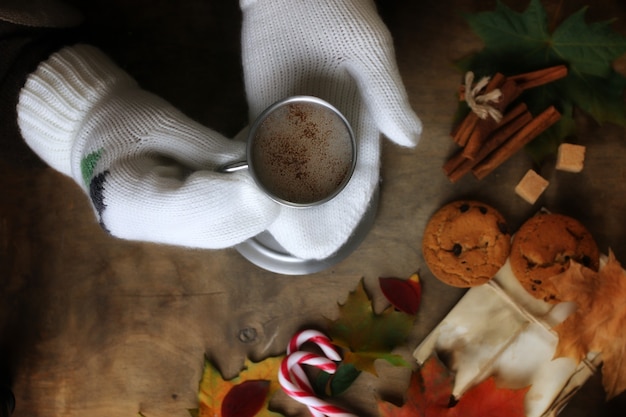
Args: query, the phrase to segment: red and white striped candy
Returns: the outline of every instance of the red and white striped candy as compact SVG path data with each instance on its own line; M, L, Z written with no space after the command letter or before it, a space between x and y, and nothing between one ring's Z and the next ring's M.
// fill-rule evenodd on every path
M301 346L306 343L314 343L322 350L327 357L334 361L340 361L341 357L328 337L321 332L316 330L305 330L296 334L291 340L287 349L287 355L300 349Z
M337 368L335 361L340 361L341 357L331 342L323 333L313 330L305 330L295 335L288 345L286 358L282 361L278 376L279 382L284 392L292 398L308 407L313 417L358 417L317 397L301 365L307 365L315 367L331 374L335 372ZM304 343L314 343L321 349L325 356L299 350Z

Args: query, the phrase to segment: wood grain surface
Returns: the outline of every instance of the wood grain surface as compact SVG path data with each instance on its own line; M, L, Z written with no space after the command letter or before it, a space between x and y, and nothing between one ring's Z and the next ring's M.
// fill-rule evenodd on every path
M611 248L621 262L626 262L626 131L614 125L598 126L581 117L578 141L588 147L585 169L581 174L555 172L553 160L536 169L552 183L536 205L530 205L514 194L514 187L533 162L522 152L480 182L470 176L452 185L440 168L454 150L449 134L457 104L456 92L462 76L451 63L483 46L462 19L462 13L493 9L496 1L470 0L378 1L380 13L394 36L398 63L412 104L425 126L417 149L405 149L384 141L380 206L374 226L360 247L347 259L329 270L306 276L284 276L265 271L249 263L234 250L204 251L117 240L101 232L85 196L71 180L39 164L25 165L0 157L0 343L2 365L18 398L15 416L41 417L76 416L188 416L187 409L197 407L197 393L204 355L214 360L226 378L236 375L246 358L259 359L282 352L293 333L301 327L319 324L337 314L337 306L363 278L379 310L385 306L375 281L381 276L407 277L416 270L421 272L424 291L422 308L408 342L407 355L447 313L464 292L437 281L424 265L420 245L426 221L440 205L453 199L471 197L497 206L515 229L541 206L578 218L593 232L603 252ZM99 46L149 90L159 94L193 118L231 137L247 124L240 58L240 11L235 0L128 1L118 0L73 0L87 17L91 42ZM408 372L380 364L380 378L363 378L347 398L363 417L375 416L374 393L400 399L408 383ZM583 388L560 415L567 417L624 416L626 395L605 403L599 375ZM626 6L622 0L594 1L587 14L590 21L617 18L614 28L626 35ZM545 0L546 9L578 10L585 2ZM306 415L302 408L279 396L282 410ZM519 11L525 8L527 1L504 1Z

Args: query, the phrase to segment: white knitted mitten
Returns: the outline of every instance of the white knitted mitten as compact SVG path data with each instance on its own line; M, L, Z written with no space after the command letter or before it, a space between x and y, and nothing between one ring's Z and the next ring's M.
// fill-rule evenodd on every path
M379 180L380 149L380 133L402 146L415 146L423 128L420 121L411 109L396 63L391 36L381 19L372 0L239 0L243 12L242 47L245 82L251 120L272 103L287 96L304 94L316 96L326 100L339 109L352 124L358 143L358 160L354 175L342 194L324 205L307 209L282 207L280 215L268 230L287 251L303 259L323 259L333 254L347 241L366 211Z
M101 225L113 235L121 238L201 248L222 248L237 244L265 230L278 215L278 205L261 193L247 173L220 174L213 171L221 164L242 158L245 152L245 144L227 139L218 133L189 119L167 102L141 89L136 82L96 48L84 44L63 49L44 62L29 77L20 95L18 106L18 123L25 141L47 164L74 179L89 196Z

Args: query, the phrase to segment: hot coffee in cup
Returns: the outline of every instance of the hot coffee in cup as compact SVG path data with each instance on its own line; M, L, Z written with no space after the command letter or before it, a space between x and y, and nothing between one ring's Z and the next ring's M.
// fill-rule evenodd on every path
M334 195L350 175L353 168L354 156L354 148L351 133L344 118L332 109L316 100L305 100L301 98L277 106L266 115L255 128L248 161L258 180L268 192L283 201L304 205L321 202Z
M307 207L323 203L333 198L344 188L351 176L356 163L356 147L353 132L345 117L333 106L319 98L307 96L295 96L279 102L266 109L252 125L248 140L247 155L247 165L258 186L279 203L295 207Z

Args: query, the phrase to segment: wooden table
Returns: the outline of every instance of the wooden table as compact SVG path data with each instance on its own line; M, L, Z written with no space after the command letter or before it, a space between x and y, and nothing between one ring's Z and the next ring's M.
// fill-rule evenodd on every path
M582 123L578 139L588 147L586 165L582 175L555 172L550 162L539 169L552 183L537 205L529 205L514 194L513 188L532 163L522 152L481 182L469 177L452 185L442 173L441 166L454 149L449 136L461 76L451 62L481 47L481 42L469 29L459 13L492 9L496 2L467 0L431 1L396 0L392 2L380 1L380 12L394 36L399 66L414 108L424 123L424 133L417 149L406 149L384 142L381 201L375 225L357 251L332 269L307 276L281 276L251 265L234 250L202 251L117 240L100 231L85 197L71 180L45 167L0 159L0 200L1 364L11 377L17 400L16 416L137 416L188 416L186 409L195 407L204 354L208 355L228 378L236 375L246 358L259 359L282 352L294 331L336 316L338 306L363 278L377 309L385 306L376 284L379 276L407 277L419 269L423 283L423 304L407 345L413 350L464 293L438 282L424 265L420 245L425 222L442 203L464 196L483 200L499 208L515 228L541 206L577 217L590 228L604 252L610 247L621 261L626 263L626 133L623 128ZM74 0L87 15L93 40L146 88L161 95L195 119L231 137L245 125L246 111L239 55L240 12L236 1L210 0L183 0L178 2ZM624 415L626 395L605 404L599 376L591 380L562 413L564 417ZM406 390L408 372L382 365L379 380L365 378L353 395L363 416L375 416L372 390L385 386L383 392L398 397ZM594 2L587 15L592 21L619 17L614 28L626 35L626 5L620 0ZM576 0L562 6L571 13L586 3ZM239 335L253 328L257 338L243 340ZM527 1L505 1L520 11ZM544 1L550 11L559 1Z

